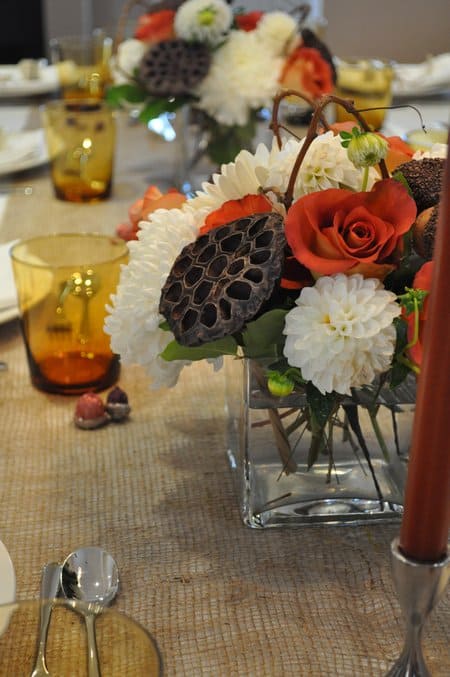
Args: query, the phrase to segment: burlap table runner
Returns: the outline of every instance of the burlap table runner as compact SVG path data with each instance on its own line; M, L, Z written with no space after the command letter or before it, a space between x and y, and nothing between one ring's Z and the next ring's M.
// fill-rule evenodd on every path
M61 559L79 545L99 544L115 555L123 582L116 606L146 627L155 636L162 651L166 675L226 677L343 676L382 676L400 651L404 630L390 572L389 545L399 526L319 527L290 530L251 531L241 524L233 480L225 458L224 376L203 363L186 368L176 389L153 392L140 368L123 368L120 385L128 392L133 411L130 421L91 432L79 430L72 423L75 399L41 393L31 387L17 320L0 326L0 358L8 361L9 371L0 373L0 500L1 514L0 537L9 550L16 569L18 599L37 597L42 564ZM46 171L31 177L40 199L12 197L0 231L2 241L42 231L75 227L113 231L131 197L120 192L113 201L98 206L66 205L52 199ZM448 593L426 626L425 651L434 677L450 675L449 642L450 598ZM123 154L118 176L119 184L139 194L143 175L126 168L132 164L132 139L143 139L133 127L128 132L128 155Z

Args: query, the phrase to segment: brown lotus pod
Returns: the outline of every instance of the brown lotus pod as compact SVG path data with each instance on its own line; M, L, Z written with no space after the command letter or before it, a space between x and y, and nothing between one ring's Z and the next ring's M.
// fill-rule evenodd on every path
M427 260L431 260L433 256L434 245L438 213L438 207L434 206L424 210L417 217L412 230L414 248L418 254Z
M186 346L197 346L241 331L245 323L252 320L272 294L276 281L280 278L283 262L285 244L283 216L272 212L244 217L213 229L185 247L177 258L162 290L159 310L166 319L178 342Z
M419 213L430 207L438 204L442 186L444 166L444 159L440 158L424 158L420 160L411 160L398 166L395 171L394 176L398 171L405 177L414 199Z
M211 59L210 52L207 46L201 43L189 43L180 39L174 39L160 42L152 46L144 55L141 61L139 71L139 78L149 92L157 96L170 96L188 94L208 73Z

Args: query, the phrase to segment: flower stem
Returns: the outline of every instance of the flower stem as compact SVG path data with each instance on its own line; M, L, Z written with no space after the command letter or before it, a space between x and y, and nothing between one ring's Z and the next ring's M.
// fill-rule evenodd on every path
M364 167L363 175L362 186L361 190L362 192L366 191L368 182L369 174L369 167L367 166Z
M368 409L369 416L372 424L373 429L382 452L384 458L386 462L389 462L390 458L389 452L380 427L377 418L378 407Z

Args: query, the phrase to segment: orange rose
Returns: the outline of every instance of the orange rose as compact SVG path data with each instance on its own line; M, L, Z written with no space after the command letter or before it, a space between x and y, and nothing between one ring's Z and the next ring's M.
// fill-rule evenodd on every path
M349 274L360 273L366 277L374 277L382 279L395 268L401 247L402 236L412 227L416 213L416 205L403 185L391 178L375 183L372 191L355 193L345 189L330 189L303 196L292 205L287 214L285 230L287 241L295 258L315 275L328 275L341 272Z
M248 13L238 14L235 18L235 23L239 29L248 32L253 31L256 27L260 20L265 13L261 11L253 11Z
M323 94L330 93L333 89L333 75L331 66L321 55L318 49L301 46L292 51L288 58L281 74L280 81L281 86L287 89L293 89L302 92L315 99L319 98Z
M171 10L160 10L162 11L148 13L140 16L134 34L135 38L144 42L157 43L165 40L169 40L175 36L174 31L174 23L175 11Z
M423 348L423 333L425 324L427 319L429 296L428 294L424 300L423 306L419 314L419 333L417 342L409 348L408 353L409 357L416 365L420 367L422 362ZM430 290L433 271L433 261L429 261L422 265L422 266L416 274L413 283L413 288L428 291ZM412 341L414 337L415 321L415 313L411 313L405 317L408 325L407 332L408 343Z
M117 227L116 232L118 236L127 241L136 240L140 221L148 219L150 214L157 209L169 209L180 208L182 204L187 200L186 196L180 193L175 189L169 189L168 193L164 194L155 186L150 186L146 191L143 197L136 200L131 206L128 211L129 222L123 222Z
M226 201L220 208L213 211L206 217L204 225L200 228L200 234L204 234L215 228L230 222L253 214L271 212L273 207L271 202L267 198L262 195L248 195L240 199Z

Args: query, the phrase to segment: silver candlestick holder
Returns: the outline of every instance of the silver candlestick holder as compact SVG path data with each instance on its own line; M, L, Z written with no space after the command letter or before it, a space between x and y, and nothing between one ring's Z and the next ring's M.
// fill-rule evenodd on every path
M435 563L422 563L407 558L400 550L398 537L391 542L391 558L394 582L406 623L406 636L403 650L399 658L385 677L431 677L423 656L421 640L423 628L427 618L443 594L450 577L450 558L449 554L442 560Z

